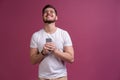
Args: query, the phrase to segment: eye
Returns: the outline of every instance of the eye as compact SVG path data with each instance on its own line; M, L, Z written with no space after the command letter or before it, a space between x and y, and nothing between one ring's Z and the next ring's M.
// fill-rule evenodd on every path
M46 13L51 13L51 14L55 13L55 11L51 9L47 9L43 12Z
M44 13L47 13L49 11L45 10Z
M54 11L50 11L50 13L56 13Z

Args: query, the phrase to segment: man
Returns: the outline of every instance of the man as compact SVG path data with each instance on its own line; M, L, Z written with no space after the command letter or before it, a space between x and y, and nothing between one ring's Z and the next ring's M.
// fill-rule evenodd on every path
M31 63L34 64L39 64L39 72L38 70L39 76L38 74L39 80L67 80L67 70L65 64L65 62L69 62L70 63L74 62L74 50L73 48L71 39L67 31L64 30L57 27L56 28L55 22L56 22L58 18L57 16L57 12L55 8L51 5L47 5L43 8L42 13L42 15L44 23L44 28L36 32L32 35L30 46L30 55Z

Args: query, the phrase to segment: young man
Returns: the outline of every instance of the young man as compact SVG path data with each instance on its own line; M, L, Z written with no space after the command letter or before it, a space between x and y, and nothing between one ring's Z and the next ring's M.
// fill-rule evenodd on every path
M56 22L58 18L57 16L57 12L55 8L51 5L47 5L43 8L42 13L42 15L44 23L44 28L36 32L32 35L30 47L30 55L31 63L34 64L39 64L39 72L38 70L39 76L38 74L39 80L67 80L67 70L65 64L65 62L69 62L70 63L74 62L74 52L71 39L67 31L64 30L57 27L56 28L55 22Z

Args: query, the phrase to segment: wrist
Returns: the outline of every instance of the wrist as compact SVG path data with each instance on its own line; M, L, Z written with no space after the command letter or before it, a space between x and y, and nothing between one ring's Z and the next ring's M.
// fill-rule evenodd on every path
M42 49L41 53L44 57L45 55L45 54L43 50Z
M56 53L60 52L59 51L56 47L53 52Z

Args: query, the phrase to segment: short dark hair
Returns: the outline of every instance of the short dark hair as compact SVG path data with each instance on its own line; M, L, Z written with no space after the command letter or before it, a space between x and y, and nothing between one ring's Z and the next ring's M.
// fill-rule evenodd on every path
M55 12L57 16L57 11L54 6L53 6L49 4L47 4L42 10L42 14L44 14L46 8L52 8L56 11Z

